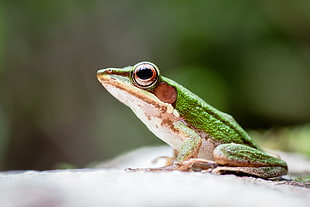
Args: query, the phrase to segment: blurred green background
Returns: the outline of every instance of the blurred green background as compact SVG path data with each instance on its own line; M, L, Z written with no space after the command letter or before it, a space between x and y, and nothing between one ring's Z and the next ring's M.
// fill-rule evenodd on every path
M77 167L83 167L97 161L101 161L139 146L163 144L146 129L128 108L109 95L96 79L96 69L108 67L121 67L134 64L143 60L153 61L160 67L161 73L178 81L216 107L231 114L247 129L274 129L264 133L262 143L271 142L273 148L310 153L310 126L306 124L310 119L310 0L261 0L253 1L239 0L235 1L225 0L166 1L162 0L152 1L133 0L123 1L76 0L60 1L29 0L23 1L7 1L1 0L0 5L0 170L35 169L53 169L61 163L69 163ZM282 126L299 126L293 130L277 129Z

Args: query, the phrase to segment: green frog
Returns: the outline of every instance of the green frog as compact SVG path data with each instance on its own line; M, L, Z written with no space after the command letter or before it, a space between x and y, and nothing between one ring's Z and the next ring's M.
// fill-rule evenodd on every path
M175 152L175 157L167 160L167 165L156 169L161 170L204 171L220 174L234 174L247 175L264 178L269 178L276 177L287 174L287 166L286 162L263 151L238 123L234 119L231 115L222 112L207 103L199 97L178 83L160 74L158 67L154 64L150 62L140 62L135 65L122 68L110 68L98 70L97 77L101 84L118 100L129 107L135 114L148 128L154 134L173 148Z

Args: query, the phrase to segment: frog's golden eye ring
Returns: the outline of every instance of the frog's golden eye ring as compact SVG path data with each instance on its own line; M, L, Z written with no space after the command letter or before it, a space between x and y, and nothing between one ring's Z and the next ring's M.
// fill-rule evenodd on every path
M141 88L149 88L155 85L158 81L159 75L159 71L155 65L149 62L142 62L135 65L132 74L132 79L135 85Z

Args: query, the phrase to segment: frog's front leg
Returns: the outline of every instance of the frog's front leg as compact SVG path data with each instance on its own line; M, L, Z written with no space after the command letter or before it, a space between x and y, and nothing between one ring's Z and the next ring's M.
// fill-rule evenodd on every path
M179 136L183 138L183 142L181 148L182 149L176 150L174 148L174 157L168 158L167 161L167 165L163 167L160 168L148 169L148 171L167 171L176 170L187 171L191 171L193 166L196 163L201 163L201 159L196 159L201 145L202 143L201 137L194 130L190 128L184 123L180 121L176 121L173 126L179 133ZM203 161L204 163L207 161Z
M167 161L166 166L157 168L132 169L130 168L126 170L133 171L171 171L175 170L186 171L192 171L192 167L197 163L204 163L204 167L208 161L199 159L196 159L201 145L202 143L201 137L195 131L190 128L184 123L180 121L176 121L173 125L176 131L177 130L178 131L180 136L183 137L183 143L180 150L179 151L174 149L174 157L168 158L170 157L160 157L156 159L164 158L168 160ZM214 164L213 162L212 165Z
M202 139L199 134L189 127L184 123L180 121L179 121L174 124L175 129L179 130L180 136L181 137L183 137L183 143L180 150L179 151L174 162L171 166L167 166L167 169L173 170L190 171L194 171L198 170L199 171L203 170L212 169L216 167L217 165L215 162L203 159L201 159L197 158L202 143Z
M202 140L200 136L194 130L190 128L182 122L180 121L179 121L174 124L174 127L179 131L180 135L180 136L184 137L183 143L179 152L176 158L176 163L181 163L188 160L192 158L197 158L197 157L199 150L200 147L202 143Z
M246 174L259 177L266 178L277 177L283 175L287 173L287 166L286 162L280 159L267 154L257 149L244 145L230 143L232 144L222 144L216 147L213 152L213 156L215 161L219 166L212 170L213 173L226 174L224 173L242 174Z

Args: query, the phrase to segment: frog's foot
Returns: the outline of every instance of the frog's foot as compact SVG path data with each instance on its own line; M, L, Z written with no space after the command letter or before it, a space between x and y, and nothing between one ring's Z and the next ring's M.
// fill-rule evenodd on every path
M176 171L174 170L181 171L185 171L189 172L194 171L202 171L211 170L217 167L218 166L215 162L203 159L195 158L193 158L183 162L174 163L170 165L157 168L137 168L135 169L131 168L127 168L126 171L142 171L146 172L163 171Z
M179 170L179 168L180 166L176 164L172 164L174 165L160 167L156 168L128 168L124 170L127 171L131 171L135 172L133 171L148 172L162 172L160 171L164 172L169 171Z
M197 158L193 158L186 161L184 161L184 162L179 165L181 165L180 170L185 171L205 171L213 169L217 167L218 165L213 161L202 159Z

